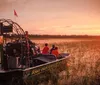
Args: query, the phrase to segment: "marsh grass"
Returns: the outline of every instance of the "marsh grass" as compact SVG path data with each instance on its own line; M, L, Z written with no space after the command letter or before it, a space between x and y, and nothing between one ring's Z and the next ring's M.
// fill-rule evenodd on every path
M63 74L63 78L59 79L58 81L58 85L100 85L100 81L99 83L100 79L100 41L94 40L92 41L86 41L74 42L54 43L49 44L49 46L50 48L52 44L56 44L54 45L58 46L59 50L59 52L63 52L67 53L66 52L70 54L69 56L70 58L68 62L68 66L69 76L65 77L64 76ZM43 44L40 44L41 48L43 48Z

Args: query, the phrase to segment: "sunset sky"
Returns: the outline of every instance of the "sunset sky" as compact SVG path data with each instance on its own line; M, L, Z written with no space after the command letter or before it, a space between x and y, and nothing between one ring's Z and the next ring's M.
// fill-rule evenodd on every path
M30 34L54 34L59 35L57 34L66 35L86 35L84 34L91 35L100 35L100 0L0 0L0 18L7 18L11 19L15 21L25 30L29 31ZM15 17L13 12L14 10L15 9L18 15L18 17Z

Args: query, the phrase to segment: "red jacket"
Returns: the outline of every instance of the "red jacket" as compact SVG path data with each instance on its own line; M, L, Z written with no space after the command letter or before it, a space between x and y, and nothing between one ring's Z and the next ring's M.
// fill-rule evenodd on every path
M59 54L58 50L54 49L56 50L53 50L51 54L55 55L57 58L59 55Z
M49 52L49 47L47 46L45 46L42 51L42 54L48 54Z

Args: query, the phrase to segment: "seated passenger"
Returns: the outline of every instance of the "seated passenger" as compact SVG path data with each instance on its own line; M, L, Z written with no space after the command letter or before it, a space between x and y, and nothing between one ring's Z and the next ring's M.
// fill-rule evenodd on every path
M42 51L42 54L48 54L49 52L49 48L47 43L46 42L45 46Z
M40 47L34 43L33 44L33 45L31 49L32 49L33 53L33 55L36 55L41 54Z
M37 44L35 47L36 53L37 54L41 54L40 48Z
M51 54L55 55L57 59L59 56L58 47L55 47L54 51L53 49Z
M50 50L50 55L54 49L55 51L55 45L52 45L52 48Z

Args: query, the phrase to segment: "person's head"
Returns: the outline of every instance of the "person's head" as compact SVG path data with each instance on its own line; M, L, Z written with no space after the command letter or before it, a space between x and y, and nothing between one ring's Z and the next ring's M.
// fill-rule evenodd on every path
M58 48L59 47L55 47L56 51Z
M52 45L52 48L55 48L55 45Z
M48 43L45 43L45 46L48 46Z

